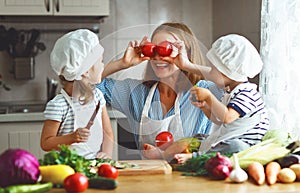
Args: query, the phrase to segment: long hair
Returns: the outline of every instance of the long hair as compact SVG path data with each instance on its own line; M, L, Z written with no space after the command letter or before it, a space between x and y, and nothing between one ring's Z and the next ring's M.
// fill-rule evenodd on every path
M62 85L63 85L67 82L69 82L73 84L73 96L76 96L76 98L79 102L82 105L86 104L94 99L94 94L93 90L95 89L95 86L86 81L82 80L68 81L61 75L59 77Z
M182 23L178 23L168 22L169 23L164 23L157 27L152 34L151 40L158 33L162 31L169 32L175 34L180 40L184 41L187 53L188 58L192 63L200 65L204 65L204 58L202 55L202 51L201 49L198 41L191 29L189 27ZM155 74L151 66L148 61L148 64L145 71L144 78L144 84L150 87L156 82L160 80L158 78ZM204 78L203 76L196 74L184 71L182 71L183 73L190 82L192 85L196 84L199 80L203 80Z

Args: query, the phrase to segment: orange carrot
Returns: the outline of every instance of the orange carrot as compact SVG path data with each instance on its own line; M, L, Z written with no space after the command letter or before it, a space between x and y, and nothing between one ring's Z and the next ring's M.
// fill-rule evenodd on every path
M247 169L249 176L255 181L257 185L262 185L265 181L265 175L264 168L262 164L258 162L254 162L250 163Z
M266 178L268 185L271 185L276 183L278 174L280 172L281 168L280 164L278 162L272 161L274 162L270 162L266 165L265 172Z

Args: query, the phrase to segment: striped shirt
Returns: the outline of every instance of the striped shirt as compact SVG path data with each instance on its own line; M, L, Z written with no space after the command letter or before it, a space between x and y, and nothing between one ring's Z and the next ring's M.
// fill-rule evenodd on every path
M61 124L58 131L57 136L65 135L73 132L74 130L74 112L72 108L63 95L64 94L58 94L51 100L47 103L44 113L44 116L46 120L52 120L56 121L61 122ZM94 97L94 101L96 105L100 99L100 108L102 108L106 103L103 95L100 90L96 88L94 91L95 96Z
M144 105L149 92L150 88L144 85L141 80L127 79L120 81L108 78L106 78L99 84L97 86L103 93L107 104L118 110L127 116L130 127L131 128L126 130L134 134L136 142L138 143L138 135L137 135ZM183 133L185 137L190 137L194 135L199 133L204 134L208 134L210 130L211 125L211 121L207 118L200 108L198 108L192 105L189 99L190 95L190 90L186 90L182 95L180 99L180 114L182 122ZM160 94L158 89L156 88L151 104L148 115L151 119L157 120L161 120L174 114L174 105L165 116L163 115L162 106L160 102ZM202 80L197 83L197 86L210 89L216 96L220 99L223 93L214 83L208 81Z
M251 117L256 114L261 114L261 118L259 123L257 123L255 127L247 131L247 133L241 136L240 139L247 143L251 145L253 145L261 141L261 140L265 133L269 128L269 120L265 105L262 99L260 93L256 90L257 86L254 84L247 82L237 86L232 92L233 95L228 104L227 107L230 107L236 110L240 115L240 117Z

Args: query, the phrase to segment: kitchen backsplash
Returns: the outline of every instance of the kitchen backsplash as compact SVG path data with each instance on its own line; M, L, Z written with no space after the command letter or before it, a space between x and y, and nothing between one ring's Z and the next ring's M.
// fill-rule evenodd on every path
M38 53L34 61L34 75L33 79L25 80L19 80L15 79L13 71L13 59L6 51L0 51L0 102L23 101L47 101L47 78L58 80L50 66L49 59L50 53L56 40L69 30L81 28L87 28L98 31L99 38L105 49L104 58L104 63L121 56L129 41L133 39L140 40L143 35L151 36L151 30L157 25L167 21L174 21L183 22L190 26L195 33L198 39L202 42L205 47L209 47L216 37L213 35L231 32L228 26L224 32L221 28L214 32L213 28L223 15L219 13L215 13L214 10L219 7L218 4L224 7L224 11L235 8L240 17L239 23L245 23L245 18L252 17L243 13L245 3L252 2L251 9L259 9L259 4L260 0L251 1L247 0L236 1L236 0L224 0L110 0L110 15L98 21L92 22L60 22L58 18L58 23L52 22L33 22L20 18L20 22L6 22L0 23L0 25L4 25L6 29L13 27L18 30L25 30L36 29L41 30L39 41L44 43L46 49ZM249 34L256 45L259 43L259 31L256 21L252 23L248 23L247 30L234 28L236 33L240 32L245 35ZM144 64L135 68L134 78L141 78L143 72ZM128 76L128 71L123 71L114 75L115 78ZM253 17L259 18L259 12L252 11ZM4 89L3 84L10 89ZM228 22L228 25L235 25ZM231 16L237 19L235 15Z

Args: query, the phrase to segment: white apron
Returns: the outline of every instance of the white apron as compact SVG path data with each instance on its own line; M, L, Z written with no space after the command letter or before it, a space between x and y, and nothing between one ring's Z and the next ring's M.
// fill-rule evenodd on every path
M155 145L155 138L157 134L163 131L168 131L172 133L174 140L175 141L184 137L183 132L182 123L180 115L180 107L179 100L181 95L179 94L178 94L174 104L175 110L174 108L175 112L174 115L172 115L162 120L154 120L148 117L148 113L150 108L152 99L156 88L157 87L157 83L153 85L146 99L146 101L143 109L142 114L139 131L139 145L140 149L142 149L144 143L148 143L154 145Z
M102 120L101 116L102 112L102 109L100 108L96 116L93 124L90 128L90 135L87 142L75 143L71 144L70 148L76 149L76 150L78 154L83 156L88 159L94 159L99 151L102 143L103 141ZM96 105L94 101L89 102L88 104L82 105L81 105L77 102L72 101L72 100L66 92L62 89L61 92L65 98L72 108L74 113L74 131L76 131L78 127L79 128L85 128L94 111L96 107Z
M254 128L257 123L259 123L260 119L260 114L255 114L254 116L250 117L245 117L239 118L236 120L228 124L224 124L220 125L213 124L211 129L212 131L210 135L203 141L202 142L199 149L199 153L201 154L206 152L217 145L221 142L230 139L244 134L250 129ZM222 98L222 103L226 105L228 104L234 92L230 92L232 93L225 93L223 99Z

